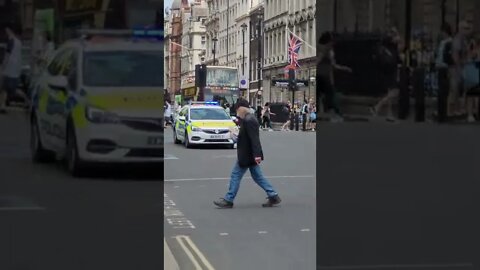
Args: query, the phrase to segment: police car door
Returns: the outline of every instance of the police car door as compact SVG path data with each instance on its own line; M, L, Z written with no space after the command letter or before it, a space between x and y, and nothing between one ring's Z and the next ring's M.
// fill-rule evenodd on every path
M66 132L67 102L71 89L69 75L72 70L77 70L73 67L76 65L75 49L71 48L67 48L61 55L58 64L58 74L50 74L47 80L48 97L46 118L50 126L51 142L56 151L63 151L65 147Z
M56 137L54 119L52 116L55 112L59 110L59 105L55 103L56 98L54 98L57 93L51 89L50 85L58 83L54 80L61 73L61 64L66 52L66 49L61 49L56 54L43 73L38 82L34 99L38 99L38 108L36 111L39 127L43 142L48 149L55 148L55 135Z
M188 114L188 107L184 107L180 112L177 119L176 126L177 137L183 140L185 138L186 126L186 118Z

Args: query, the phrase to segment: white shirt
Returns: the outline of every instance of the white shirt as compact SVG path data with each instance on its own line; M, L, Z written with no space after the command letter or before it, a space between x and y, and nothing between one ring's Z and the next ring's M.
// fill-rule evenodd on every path
M22 46L21 41L17 38L16 37L9 41L7 52L8 56L5 60L4 65L3 75L7 77L14 78L19 78L21 74L22 66Z
M172 115L172 111L171 106L168 102L167 105L167 106L164 113L165 117L170 117Z

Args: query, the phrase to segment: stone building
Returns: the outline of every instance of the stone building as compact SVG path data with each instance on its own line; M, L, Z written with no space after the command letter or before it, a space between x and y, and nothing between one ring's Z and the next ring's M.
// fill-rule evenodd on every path
M181 47L181 89L182 93L195 91L195 66L204 62L205 62L206 36L206 28L204 24L205 21L208 16L206 2L203 0L196 0L191 5L190 9L185 9L183 15L183 23L182 21L183 29Z

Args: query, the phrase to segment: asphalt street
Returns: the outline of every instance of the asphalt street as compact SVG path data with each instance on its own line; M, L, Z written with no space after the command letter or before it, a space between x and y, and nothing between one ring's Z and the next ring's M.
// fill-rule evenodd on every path
M168 129L165 140L165 152L167 159L165 163L165 236L170 247L182 270L196 269L196 264L205 269L218 269L241 270L248 269L315 269L316 255L316 246L315 141L315 133L279 132L262 132L261 137L265 158L261 168L277 190L283 200L280 206L272 208L262 208L261 204L265 201L266 195L252 180L248 172L243 180L233 209L217 209L212 202L226 194L230 173L236 158L236 150L217 147L202 147L191 149L173 143L172 130Z
M158 169L158 175L153 171L146 172L136 168L108 168L87 178L77 179L70 177L60 163L50 164L33 164L30 159L28 144L29 130L25 113L12 112L8 115L0 117L0 269L8 270L13 269L32 270L41 269L70 269L74 270L99 269L162 269L162 252L163 248L162 215L162 169Z

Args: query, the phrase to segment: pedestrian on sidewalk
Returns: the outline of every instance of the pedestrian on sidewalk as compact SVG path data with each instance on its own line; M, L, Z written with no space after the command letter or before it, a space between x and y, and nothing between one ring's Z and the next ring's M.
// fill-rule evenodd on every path
M287 118L286 122L282 125L281 131L290 131L290 127L289 127L291 123L292 114L294 114L294 112L292 109L292 105L290 101L291 100L288 100L286 105L282 108L282 112L285 117Z
M0 114L6 114L6 108L5 108L8 97L12 97L16 95L22 98L27 105L29 101L25 93L24 93L17 88L19 84L22 66L22 44L18 36L17 37L18 33L15 29L14 25L7 24L5 31L8 39L7 46L6 54L2 65L0 69L2 80L2 86L0 86Z
M397 28L392 28L382 42L379 48L379 67L382 72L382 82L384 83L384 87L387 91L387 95L380 100L376 105L371 107L370 111L373 116L377 116L379 111L385 106L387 106L388 114L387 121L392 122L396 121L393 111L393 100L397 99L399 95L399 87L398 83L399 71L398 67L401 63L400 53L402 44L400 35L396 29Z
M237 142L237 160L232 171L230 180L229 189L224 198L214 201L215 205L221 208L232 208L234 204L234 200L238 192L242 178L248 169L253 179L267 194L267 202L261 205L264 207L270 207L279 204L281 200L278 194L269 182L263 175L260 164L264 159L259 133L259 124L254 115L250 113L248 100L240 99L236 105L236 110L237 116L240 121L240 126L238 137L235 130L231 129L232 136Z
M270 105L270 104L271 103L267 102L264 107L263 111L262 112L262 126L265 130L266 129L268 128L271 132L273 129L271 123L271 115L275 115L275 114L271 112Z
M342 114L338 102L338 94L335 88L335 83L334 74L336 70L350 73L354 72L349 67L337 64L334 51L334 36L332 32L325 32L320 36L319 43L320 55L318 56L319 62L318 76L319 80L319 86L325 98L325 108L330 116L330 120L333 122L342 122L343 120Z
M450 78L451 82L451 93L448 99L449 107L448 111L449 111L450 116L456 117L460 117L465 114L464 79L463 73L468 59L469 50L468 41L468 37L472 32L472 28L471 24L464 20L459 23L459 29L453 40L452 54L453 58L453 71Z
M448 90L447 113L447 117L452 117L455 109L455 98L453 90L457 88L456 86L452 86L452 83L455 83L455 72L453 54L453 30L449 23L445 23L442 27L441 35L440 36L441 40L438 46L436 59L435 64L438 74L442 74L441 70L446 72L445 73L448 79Z
M164 111L164 128L167 128L168 125L172 125L173 121L172 120L172 107L169 101L167 100L165 100Z
M304 100L304 105L303 103L301 111L302 119L302 129L303 131L307 131L308 121L309 123L309 104L307 100Z
M316 130L317 114L317 108L315 103L313 103L311 107L309 119L310 119L310 127L312 131L314 131Z

